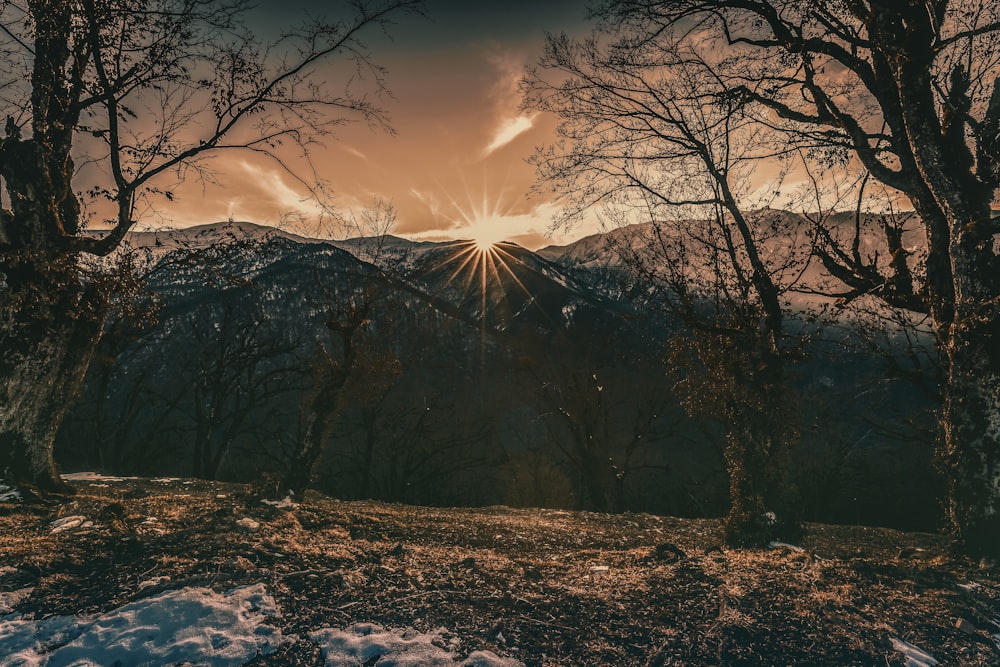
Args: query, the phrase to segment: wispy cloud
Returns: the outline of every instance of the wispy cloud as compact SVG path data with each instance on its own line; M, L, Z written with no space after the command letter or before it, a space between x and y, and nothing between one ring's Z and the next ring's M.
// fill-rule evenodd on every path
M516 138L533 127L535 116L518 115L520 116L505 119L495 131L492 139L488 146L484 149L484 155L489 155L498 149L510 143Z
M371 161L369 157L359 150L351 146L347 145L342 145L341 148L346 152L358 158L367 162Z

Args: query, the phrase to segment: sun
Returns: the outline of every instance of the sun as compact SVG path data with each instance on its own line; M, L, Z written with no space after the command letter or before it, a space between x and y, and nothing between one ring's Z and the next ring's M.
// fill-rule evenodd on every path
M492 251L496 244L496 243L491 240L487 238L473 238L472 242L478 252L488 252Z
M486 219L477 219L470 222L466 230L470 234L472 243L478 251L483 252L493 251L494 247L504 240L504 231L503 226L494 220Z
M512 214L519 200L511 195L511 190L504 185L495 190L489 186L484 171L484 180L480 193L476 196L464 181L464 197L457 197L445 191L448 213L443 216L450 224L451 231L456 238L468 240L470 249L484 253L495 249L497 245L508 240L511 229Z

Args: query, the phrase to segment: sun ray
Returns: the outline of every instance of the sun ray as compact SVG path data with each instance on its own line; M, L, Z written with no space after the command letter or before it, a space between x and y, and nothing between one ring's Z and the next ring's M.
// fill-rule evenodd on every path
M427 270L428 274L435 272L453 263L458 262L458 266L453 270L433 296L435 298L441 298L445 291L461 277L465 279L460 283L461 289L459 297L459 303L464 302L476 270L475 264L477 257L475 249L466 242L457 241L449 245L459 249L445 256L443 260L435 264ZM469 268L470 264L474 265Z
M483 253L483 257L484 265L488 265L492 276L493 276L500 291L502 300L506 303L512 314L514 311L510 298L507 292L503 287L503 282L497 267L497 262L498 256L492 246L489 250Z
M524 293L529 298L533 298L533 295L527 287L516 274L507 263L500 258L499 253L504 251L498 249L497 258L499 266L503 268L508 274L517 286L519 286Z
M546 319L551 319L529 287L525 276L540 273L539 269L512 251L516 246L504 238L511 229L507 224L517 217L515 213L519 201L508 186L505 176L499 189L489 187L489 175L484 171L482 189L477 191L469 187L468 174L461 174L463 191L445 194L442 198L452 213L448 219L455 236L464 239L444 247L444 256L435 259L428 272L439 272L445 282L438 288L438 298L446 293L450 294L449 300L458 299L456 303L466 308L474 308L480 324L484 357L489 331L496 327L509 325L511 319L528 310L538 309Z
M536 309L545 319L551 323L552 319L535 297L527 287L516 274L507 262L503 261L500 255L502 253L529 269L534 270L518 258L498 247L496 251L498 262L508 273L517 286L518 285Z

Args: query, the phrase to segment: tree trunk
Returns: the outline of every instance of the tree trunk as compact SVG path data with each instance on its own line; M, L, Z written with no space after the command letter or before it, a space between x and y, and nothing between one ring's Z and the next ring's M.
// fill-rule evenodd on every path
M599 449L592 442L590 448L585 441L581 446L581 480L583 505L582 509L595 512L611 512L615 511L609 500L606 487L606 481L610 476L606 458L602 457Z
M997 313L1000 308L1000 266L994 253L992 235L982 232L987 226L985 214L980 219L957 227L952 240L952 263L955 274L955 319L943 348L946 363L947 383L940 419L942 432L939 458L946 472L948 493L946 511L951 530L959 546L972 555L1000 556L1000 318Z
M332 428L333 412L323 414L313 414L309 417L305 434L288 462L288 466L281 491L287 491L299 498L303 497L307 487L311 484L326 441Z
M311 483L338 414L342 389L346 383L354 363L354 351L351 338L356 327L346 327L340 330L343 347L343 361L339 363L333 360L321 344L317 344L314 387L305 407L307 423L305 433L290 458L280 491L288 491L301 498Z
M947 380L939 419L941 431L938 454L947 482L946 516L957 545L969 554L1000 557L1000 263L996 254L990 208L993 191L972 172L973 157L962 136L953 138L938 118L931 91L930 65L917 59L903 59L896 63L907 134L919 172L933 200L922 206L939 208L948 223L947 247L942 239L931 238L930 254L940 255L946 249L951 271L951 284L941 291L932 281L928 284L932 310L950 312L951 320L934 319Z
M73 17L71 4L49 0L36 0L28 4L36 26L31 102L32 136L24 140L14 118L7 118L6 135L0 142L0 170L12 209L2 212L4 233L0 235L0 420L0 465L10 482L46 490L69 490L58 476L53 459L53 439L78 392L101 333L104 312L97 289L85 286L69 238L79 231L80 207L71 185L75 169L70 151L79 111L74 105L74 88L65 81L66 65L70 56L69 36Z
M728 415L730 428L724 453L730 484L730 509L724 521L724 537L727 544L738 547L762 546L775 539L794 540L801 535L801 515L797 489L789 477L789 448L796 435L788 403L790 399L784 387L784 365L776 346L777 336L765 335L755 344L763 351L760 368L747 368L743 365L757 356L752 354L739 362L730 391Z
M724 537L727 544L736 547L760 547L775 539L794 540L801 536L801 509L796 486L789 478L789 426L780 422L786 410L776 403L771 406L763 405L760 413L746 415L740 420L741 424L729 433L724 453L730 485L730 508L724 520ZM782 400L780 391L771 397L772 401Z
M766 543L767 533L765 526L768 510L760 489L764 470L760 454L762 446L747 432L740 433L733 431L728 434L724 454L729 482L729 494L730 506L724 521L724 539L727 544L734 547L759 546Z
M948 362L948 385L941 413L942 436L940 459L946 471L948 494L946 512L953 535L964 550L972 555L1000 556L1000 339L995 318L989 321L958 324L946 350Z
M0 388L0 472L8 482L41 490L66 492L72 490L59 478L53 458L54 439L78 392L100 337L104 315L95 289L84 289L74 268L61 271L57 267L75 267L72 256L62 256L35 268L35 278L28 287L14 279L1 302L5 312L0 324L0 347L3 351Z

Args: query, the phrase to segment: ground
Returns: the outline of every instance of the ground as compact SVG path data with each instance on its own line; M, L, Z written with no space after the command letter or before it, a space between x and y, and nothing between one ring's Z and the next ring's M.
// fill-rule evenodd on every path
M254 659L252 665L323 665L324 656L309 634L317 629L372 622L386 628L412 628L423 634L445 628L459 657L481 649L531 665L921 665L919 653L905 654L905 642L950 665L1000 665L1000 568L951 556L942 537L874 528L810 524L801 543L756 550L732 550L721 547L718 521L512 508L442 509L367 502L341 502L310 491L302 503L267 504L262 488L189 480L76 477L77 495L45 502L6 501L0 504L0 593L24 590L7 611L23 618L104 613L143 598L187 587L206 587L220 592L262 583L277 605L273 623L287 640L274 652Z

